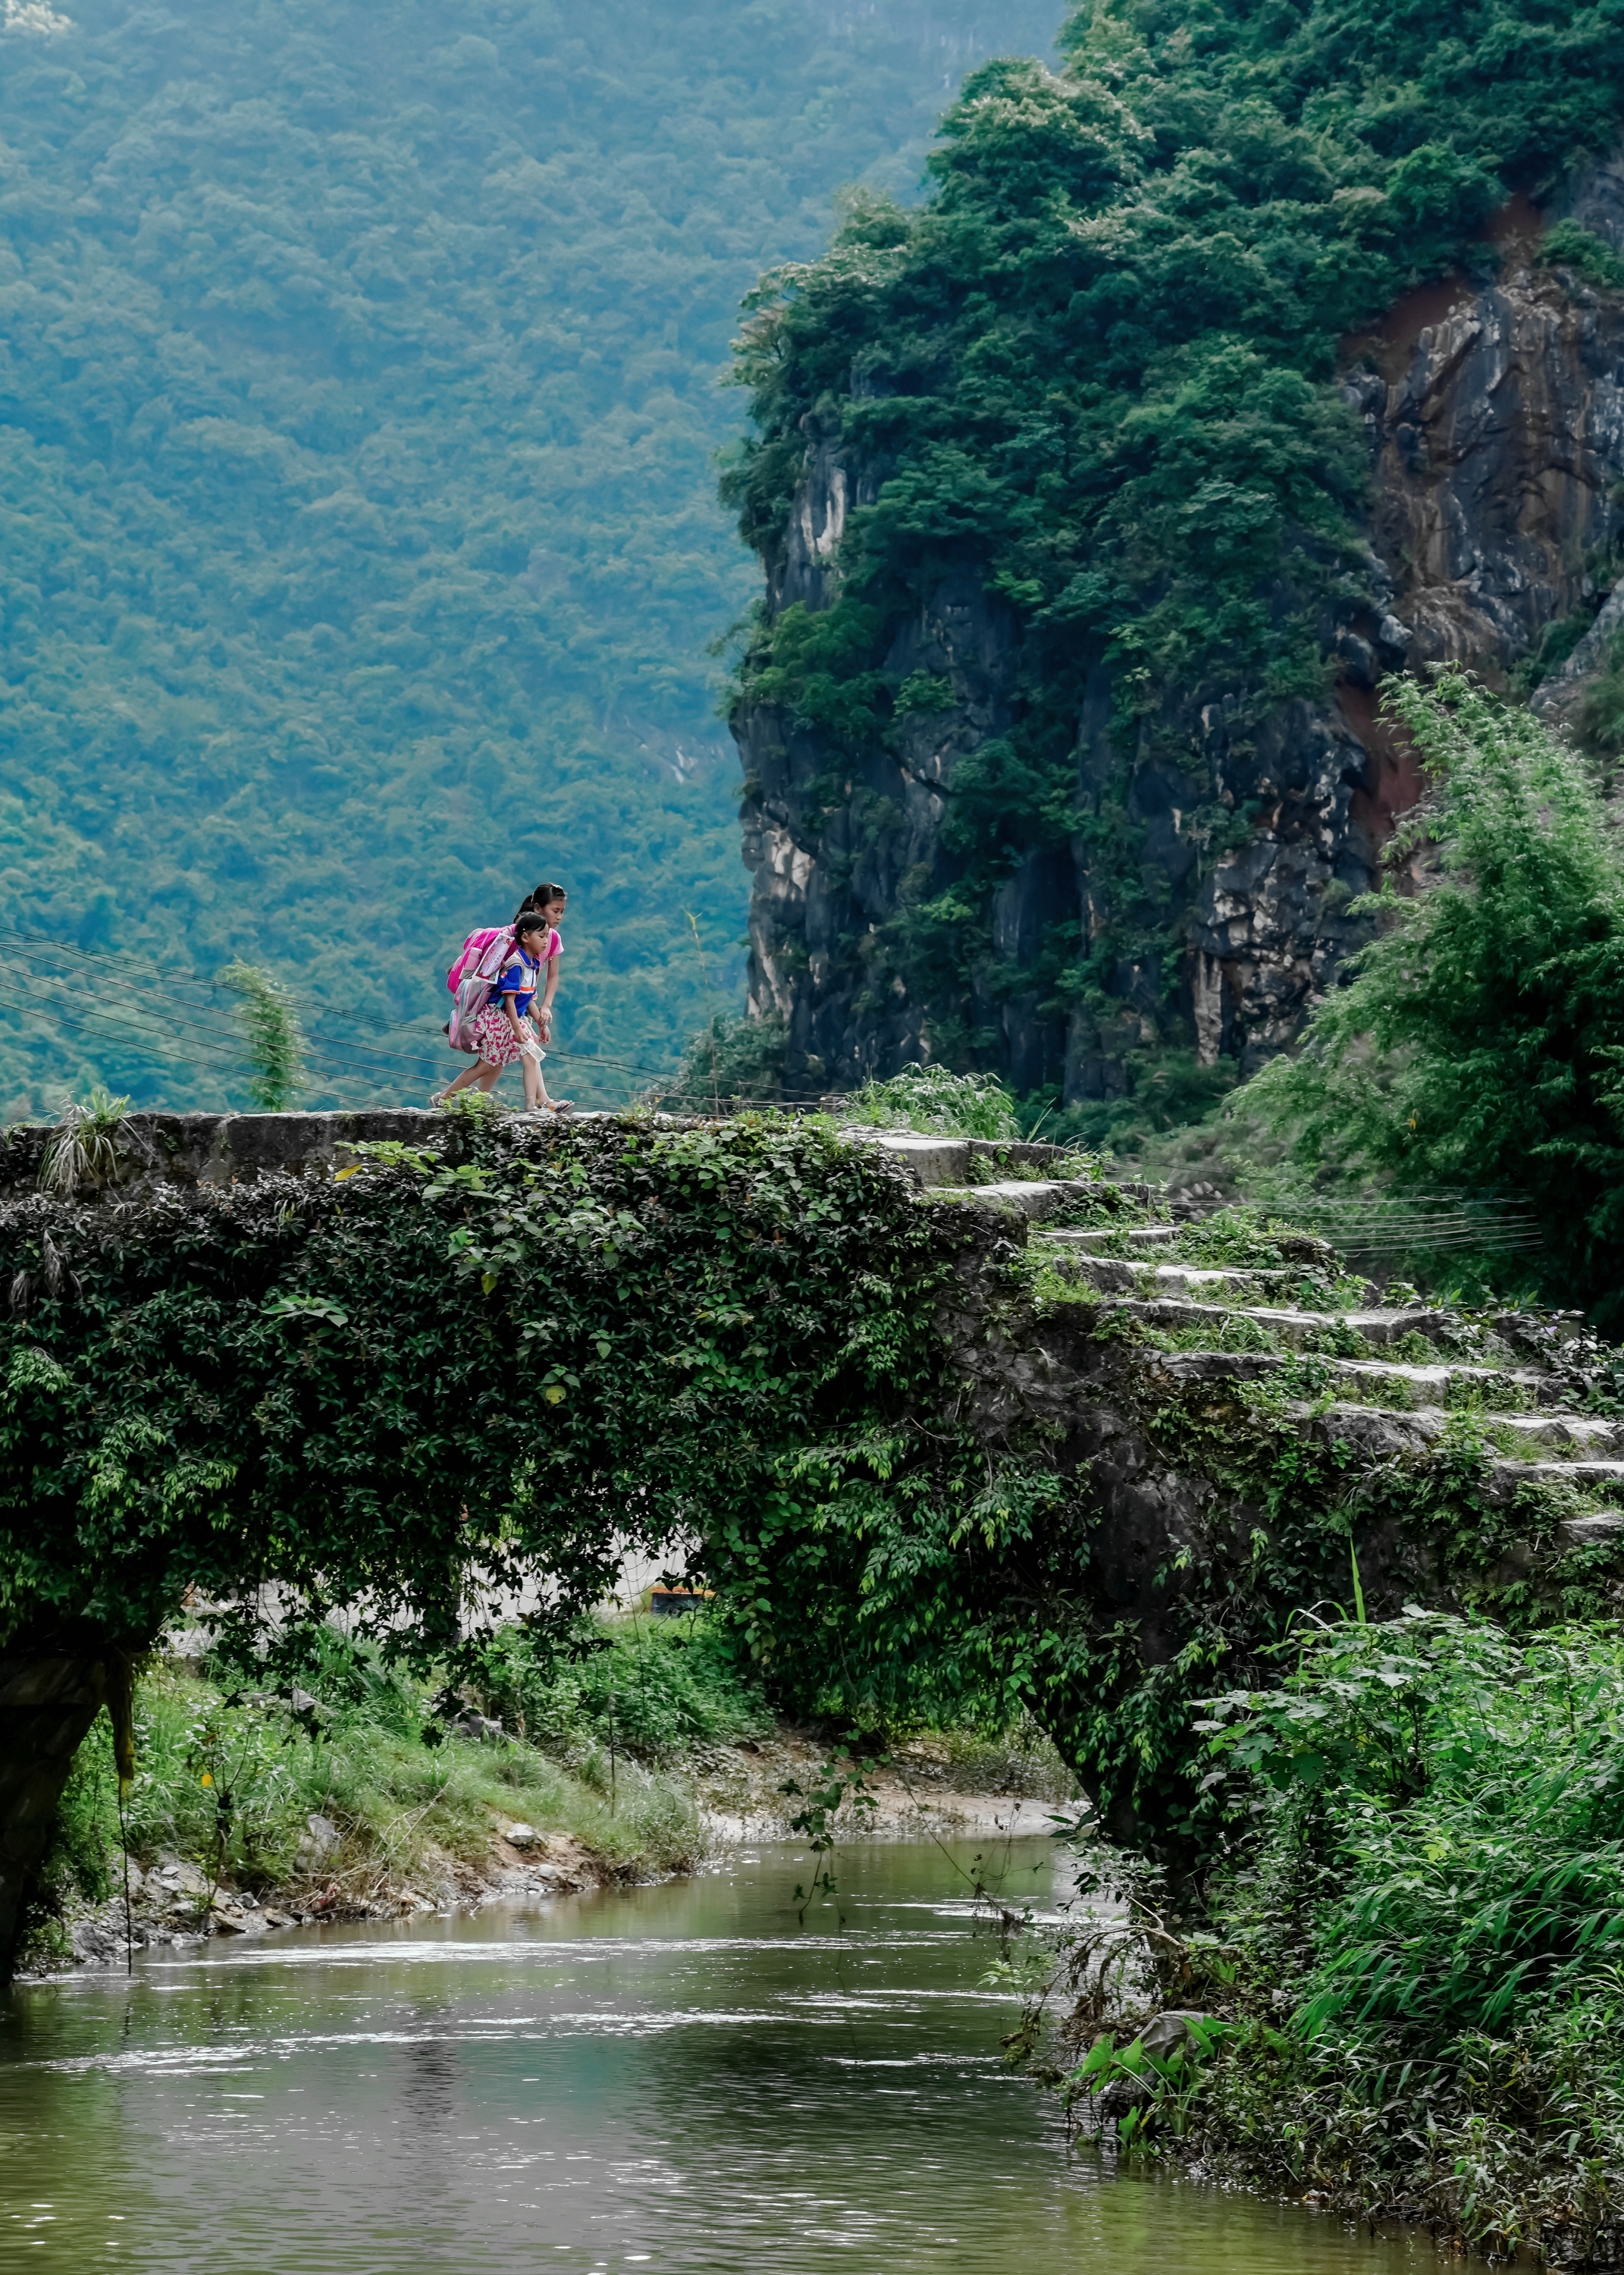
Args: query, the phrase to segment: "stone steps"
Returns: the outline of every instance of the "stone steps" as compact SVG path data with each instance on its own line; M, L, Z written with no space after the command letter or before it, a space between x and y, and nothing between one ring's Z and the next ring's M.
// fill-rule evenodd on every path
M1373 1390L1390 1386L1427 1400L1447 1399L1457 1391L1469 1396L1514 1392L1528 1397L1534 1405L1555 1404L1563 1389L1555 1379L1525 1369L1497 1369L1475 1364L1441 1361L1434 1364L1316 1357L1315 1363L1333 1381ZM1191 1351L1153 1354L1152 1362L1159 1372L1182 1381L1261 1380L1295 1364L1293 1358L1275 1352Z
M997 1204L1014 1208L1029 1220L1040 1222L1066 1205L1097 1195L1100 1190L1090 1181L1031 1181L1009 1180L964 1188L964 1197L979 1202Z
M909 1132L856 1128L842 1130L842 1136L856 1143L871 1144L897 1157L911 1169L922 1187L929 1189L961 1189L970 1191L980 1190L969 1185L971 1161L978 1151L988 1151L985 1141L922 1136ZM1019 1146L1011 1149L1015 1157L1055 1158L1055 1149Z
M1481 1417L1484 1431L1510 1431L1541 1446L1558 1451L1570 1447L1577 1453L1615 1454L1624 1457L1624 1423L1596 1417L1559 1413L1505 1415L1490 1412Z
M1383 1304L1375 1287L1353 1280L1349 1309L1328 1311L1303 1299L1305 1273L1349 1278L1343 1260L1322 1240L1286 1231L1259 1236L1258 1264L1186 1262L1176 1252L1190 1228L1161 1220L1166 1198L1144 1187L1005 1178L996 1184L963 1186L940 1198L991 1202L1022 1220L1018 1234L1048 1278L1076 1288L1076 1317L1105 1330L1134 1325L1148 1332L1130 1351L1155 1394L1204 1384L1280 1382L1295 1393L1284 1411L1307 1439L1340 1447L1367 1476L1435 1456L1464 1410L1486 1455L1478 1486L1485 1502L1509 1506L1526 1487L1554 1491L1555 1538L1568 1550L1624 1551L1624 1422L1568 1410L1583 1392L1554 1364L1581 1323L1562 1317L1507 1312L1466 1318L1431 1303ZM1414 1336L1433 1350L1432 1357L1384 1356ZM1333 1403L1303 1396L1297 1383L1330 1388ZM1244 1349L1248 1322L1273 1348ZM1109 1211L1110 1221L1077 1225L1062 1220ZM1170 1336L1190 1346L1172 1351L1156 1346Z
M1579 1478L1590 1470L1624 1472L1624 1424L1562 1413L1506 1413L1478 1411L1473 1414L1474 1425L1492 1442L1510 1435L1555 1455L1555 1459L1530 1462L1502 1450L1492 1465L1507 1471L1536 1470ZM1418 1450L1436 1443L1458 1414L1440 1406L1424 1406L1394 1410L1342 1402L1322 1407L1299 1401L1287 1410L1295 1417L1362 1445L1386 1432ZM1386 1443L1371 1450L1393 1450ZM1590 1459L1595 1455L1621 1458Z
M1468 1405L1492 1447L1486 1482L1493 1499L1509 1498L1525 1482L1624 1492L1624 1424L1564 1411L1573 1394L1567 1380L1522 1357L1542 1324L1515 1313L1469 1323L1434 1304L1382 1304L1373 1286L1348 1310L1329 1311L1290 1300L1307 1270L1345 1270L1324 1243L1282 1233L1263 1252L1303 1256L1297 1263L1200 1265L1167 1255L1186 1228L1154 1217L1160 1196L1140 1185L1115 1188L1116 1195L1152 1221L1075 1227L1052 1221L1087 1198L1111 1203L1114 1189L1091 1181L1016 1180L942 1190L940 1197L992 1202L1020 1213L1031 1244L1052 1272L1086 1292L1093 1313L1190 1342L1186 1350L1143 1349L1144 1368L1175 1383L1265 1381L1308 1361L1338 1397L1328 1408L1300 1399L1287 1410L1308 1430L1344 1440L1373 1464L1400 1454L1426 1454L1440 1441L1454 1412ZM1567 1522L1575 1542L1624 1531L1624 1512L1597 1509ZM1266 1350L1222 1348L1249 1321L1276 1347ZM1414 1335L1436 1349L1433 1360L1381 1356ZM1478 1356L1457 1357L1450 1347L1477 1333ZM1519 1355L1497 1366L1492 1354L1507 1342Z
M1168 1223L1139 1227L1046 1228L1041 1236L1044 1244L1060 1243L1085 1251L1123 1238L1137 1246L1154 1247L1174 1242L1182 1228Z
M1613 1544L1624 1533L1624 1511L1613 1508L1595 1510L1564 1521L1557 1527L1558 1534L1569 1546L1591 1546Z
M1447 1314L1428 1306L1359 1310L1336 1313L1307 1311L1294 1308L1252 1305L1217 1305L1173 1298L1106 1298L1109 1309L1165 1333L1178 1334L1204 1329L1219 1334L1235 1320L1249 1319L1291 1349L1308 1350L1320 1338L1340 1332L1350 1332L1373 1349L1400 1342L1412 1333L1430 1340L1448 1329Z
M1153 1291L1157 1296L1200 1297L1205 1295L1222 1296L1227 1290L1276 1292L1300 1285L1303 1276L1302 1268L1280 1267L1207 1266L1183 1264L1162 1265L1084 1254L1065 1257L1055 1267L1062 1275L1107 1293L1148 1296ZM1242 1302L1233 1307L1241 1311L1250 1307Z
M1149 1210L1154 1198L1150 1185L1137 1182L1033 1176L972 1183L972 1163L979 1161L1001 1167L1023 1166L1035 1172L1063 1162L1067 1149L1039 1142L948 1138L903 1131L849 1127L840 1132L850 1142L872 1145L896 1157L909 1168L922 1188L963 1198L1014 1203L1027 1218L1039 1221L1081 1197L1105 1199L1114 1208L1125 1198L1132 1206Z
M1605 1485L1624 1483L1624 1459L1598 1460L1582 1458L1527 1462L1503 1456L1491 1462L1491 1472L1502 1485L1512 1486L1523 1482L1565 1482L1582 1485Z

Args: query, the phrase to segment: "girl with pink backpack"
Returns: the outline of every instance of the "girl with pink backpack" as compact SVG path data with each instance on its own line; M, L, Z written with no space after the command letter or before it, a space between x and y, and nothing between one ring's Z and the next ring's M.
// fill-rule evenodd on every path
M447 1032L453 1047L476 1054L476 1063L430 1099L432 1105L475 1085L489 1094L506 1064L521 1063L528 1113L534 1115L568 1109L573 1101L549 1100L541 1074L542 1044L549 1040L563 945L555 924L563 912L567 895L561 887L544 883L527 897L512 926L471 933L447 978L456 1002Z

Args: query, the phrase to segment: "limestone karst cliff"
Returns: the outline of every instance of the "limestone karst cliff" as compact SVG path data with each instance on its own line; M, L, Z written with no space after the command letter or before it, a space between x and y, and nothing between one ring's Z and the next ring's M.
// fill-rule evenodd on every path
M967 972L898 957L888 947L906 906L947 906L972 858L948 824L964 761L1000 742L1022 712L1027 661L1011 606L963 568L946 574L895 632L880 669L887 684L919 687L925 699L865 744L798 715L793 704L746 699L734 716L745 769L744 858L753 873L750 976L752 1011L787 1022L790 1082L837 1088L917 1058L957 1053L998 1067L1021 1092L1057 1084L1068 1103L1122 1094L1136 1053L1181 1043L1248 1073L1288 1040L1363 933L1348 905L1378 879L1380 847L1419 786L1405 752L1377 716L1382 676L1455 657L1501 684L1537 655L1551 628L1599 619L1535 699L1563 716L1624 612L1605 593L1624 497L1624 297L1543 252L1550 224L1564 217L1624 253L1624 157L1538 207L1519 194L1485 223L1482 261L1399 297L1380 323L1342 342L1339 382L1363 428L1371 480L1362 569L1318 604L1315 630L1333 684L1265 705L1243 676L1166 691L1124 738L1119 671L1101 661L1076 713L1074 827L1012 858L985 904L961 911L983 941ZM847 523L876 495L875 465L831 418L808 417L795 504L781 536L764 545L768 622L797 603L815 615L832 603ZM1068 990L1055 957L1081 959L1107 924L1126 857L1171 912L1167 948L1114 963L1101 988Z

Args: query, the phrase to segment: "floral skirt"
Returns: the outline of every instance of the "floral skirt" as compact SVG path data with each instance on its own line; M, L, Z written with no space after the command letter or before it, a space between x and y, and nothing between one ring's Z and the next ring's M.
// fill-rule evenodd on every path
M517 1063L521 1056L520 1044L522 1040L534 1041L533 1031L523 1021L517 1037L505 1013L493 1003L481 1011L469 1032L482 1062L503 1068Z

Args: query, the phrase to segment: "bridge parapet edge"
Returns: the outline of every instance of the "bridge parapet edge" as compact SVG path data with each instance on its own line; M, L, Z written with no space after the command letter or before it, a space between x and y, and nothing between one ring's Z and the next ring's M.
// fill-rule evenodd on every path
M125 1193L155 1185L218 1187L253 1180L263 1174L306 1174L339 1164L346 1145L365 1141L423 1142L445 1130L445 1119L428 1109L399 1109L265 1115L140 1113L129 1115L120 1127L121 1147L130 1172L118 1182ZM0 1200L13 1200L35 1189L52 1127L42 1124L19 1126L8 1132L0 1159Z
M268 1114L135 1112L120 1124L120 1145L125 1164L117 1189L128 1197L155 1187L216 1188L268 1175L316 1175L343 1165L347 1148L359 1143L392 1141L419 1145L457 1143L465 1133L460 1122L431 1107ZM955 1139L851 1127L840 1130L842 1142L877 1146L906 1166L924 1190L969 1186L976 1158L1028 1173L1061 1160L1063 1149L1041 1143ZM15 1200L36 1190L52 1124L15 1125L0 1145L0 1202ZM638 1117L664 1130L704 1126L701 1117L656 1115ZM587 1112L555 1125L561 1132L610 1117Z

